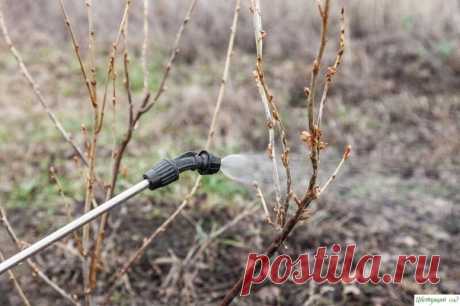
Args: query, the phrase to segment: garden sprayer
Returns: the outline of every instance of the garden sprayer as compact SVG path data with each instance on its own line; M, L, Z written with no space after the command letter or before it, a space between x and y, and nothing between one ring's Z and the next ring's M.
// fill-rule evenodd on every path
M163 187L179 179L179 174L187 170L197 170L200 175L210 175L219 172L221 165L221 159L205 151L197 152L187 152L172 160L164 159L160 161L143 175L143 180L104 203L89 211L71 222L45 237L4 261L0 263L0 275L8 270L74 231L115 207L123 203L134 196L148 188L152 190Z

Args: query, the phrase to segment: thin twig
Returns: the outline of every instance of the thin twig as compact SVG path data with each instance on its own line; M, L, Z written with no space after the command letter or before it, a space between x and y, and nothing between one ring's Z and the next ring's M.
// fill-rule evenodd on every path
M279 119L279 114L274 112L273 111L273 98L269 91L264 79L263 60L263 39L266 34L262 28L262 23L260 1L258 0L251 0L251 6L250 10L252 14L254 31L256 46L256 69L254 72L254 76L261 100L264 108L269 137L267 150L269 158L272 160L272 173L274 185L275 197L275 201L276 223L282 227L285 221L284 210L281 205L281 192L279 172L277 164L275 138L275 132L274 128L275 124ZM288 178L290 181L290 173L289 168L285 168L288 173Z
M14 287L18 293L25 306L31 306L31 304L28 299L23 290L18 280L12 270L8 270L8 274L11 281ZM4 254L0 251L0 260L3 261L5 260Z
M277 165L276 154L275 135L274 126L274 122L270 108L269 103L262 85L260 75L256 72L254 72L254 76L264 109L266 121L266 125L268 129L269 139L267 148L267 152L270 159L272 161L273 179L275 190L275 197L276 203L275 210L277 213L281 211L281 207L280 200L281 202L280 189L280 182L279 173Z
M208 236L205 240L201 241L198 248L193 252L189 252L189 253L182 263L182 267L183 266L187 268L190 262L196 262L196 258L198 258L209 246L213 241L225 232L236 225L242 220L246 217L254 214L259 208L257 205L247 205L249 206L231 220L224 225L218 229L212 232Z
M66 212L68 222L72 221L72 214L70 200L66 195L64 191L63 186L57 174L56 170L52 165L49 169L50 176L51 180L55 182L58 189L58 193L62 200L63 200Z
M344 152L341 160L332 174L327 180L324 185L320 188L318 195L319 196L322 194L335 179L343 165L345 161L349 158L351 151L351 147L352 146L348 145L345 150Z
M147 95L149 91L149 80L148 59L147 61L148 53L148 47L149 25L148 13L149 7L149 0L144 0L143 3L143 18L144 16L143 23L143 32L144 36L143 40L141 60L142 61L143 75L143 87L144 95Z
M220 85L216 103L214 111L208 133L207 141L205 146L206 150L210 148L212 140L213 140L218 117L223 99L225 91L231 60L233 53L234 43L239 14L240 8L240 0L236 0L235 11L233 18L229 40L223 72Z
M324 85L323 92L320 103L316 124L319 130L321 127L322 119L323 115L323 111L328 95L331 82L336 73L338 68L341 64L345 48L345 25L344 14L344 10L342 7L341 14L341 22L339 38L339 46L334 64L330 67L328 69L326 73L326 79Z
M322 24L320 38L320 43L318 52L313 62L310 77L310 87L305 90L307 96L308 126L309 132L313 140L311 148L310 157L312 165L313 173L310 179L308 189L311 193L315 189L318 172L319 161L318 160L318 147L321 142L321 133L314 121L314 114L317 79L321 67L321 63L327 41L330 0L326 0L324 8L323 9L318 1L318 8L321 18Z
M112 74L112 98L111 102L112 108L112 116L111 129L112 145L111 164L110 169L114 169L115 163L117 158L117 147L118 149L117 142L117 90L116 83L117 77L117 73L113 73L115 74ZM106 192L106 198L110 198L113 193L112 189L110 184L107 189Z
M178 53L180 52L179 46L182 35L189 21L190 21L191 15L197 3L197 0L191 0L190 4L185 17L176 35L175 42L174 40L173 48L168 61L165 67L164 73L160 82L159 87L154 96L152 100L145 100L138 112L139 118L143 113L148 112L158 100L166 89L165 86L174 63Z
M77 39L72 27L69 16L66 10L64 5L63 0L59 0L60 8L63 15L64 21L67 29L71 38L72 45L74 49L77 60L78 60L81 72L83 78L89 94L90 102L93 107L97 107L97 103L95 91L93 91L94 88L91 80L88 76L85 66L80 53L80 47ZM88 15L90 12L90 5L88 9ZM88 21L91 22L92 19L88 17ZM90 40L91 42L91 37Z
M97 89L96 70L96 66L95 51L96 53L95 44L95 32L93 18L92 4L92 0L86 0L87 11L88 25L88 47L90 62L90 82L94 98L97 102Z
M116 54L123 32L124 27L125 29L125 23L127 22L129 10L131 4L131 0L127 0L125 3L123 14L121 19L116 37L111 47L111 51L108 62L107 69L106 77L104 85L104 91L100 113L101 114L97 129L100 131L101 127L102 128L107 97L108 93L108 89L110 82L114 78L113 74L115 74L115 62Z
M295 194L292 189L292 177L289 162L289 152L290 150L288 145L286 129L283 122L274 98L268 87L262 66L263 62L261 60L256 67L255 75L257 75L256 82L257 85L263 87L263 94L262 99L269 103L264 103L264 105L268 105L271 112L272 121L276 124L280 132L280 138L282 149L281 159L284 170L285 168L286 180L286 196L281 209L277 208L277 224L282 227L285 223L290 202L291 197Z
M128 40L128 16L125 23L125 27L122 33L123 33L124 41L124 49L123 60L124 58L123 65L125 78L124 81L125 88L128 100L129 125L132 126L134 125L134 116L132 92L131 88L129 70L129 63Z
M321 127L323 115L323 110L326 103L332 81L342 60L345 48L345 27L344 12L344 8L342 8L341 13L340 29L339 40L339 47L337 51L336 58L333 65L329 67L326 72L324 85L323 92L320 102L317 120L316 123L316 137L317 137L315 141L316 145L316 155L317 163L320 164L320 151L327 145L320 140L322 135L321 131Z
M253 184L256 190L256 196L259 198L263 208L266 215L266 219L269 224L274 224L272 220L271 219L269 211L263 194L261 189L256 181L255 180Z
M32 271L44 282L65 299L72 303L73 305L80 306L80 304L74 299L72 295L68 293L48 277L46 275L38 266L35 262L30 259L27 259L26 262ZM8 220L5 210L0 206L0 221L4 226L9 236L14 244L15 244L18 252L23 248L23 241L19 240L14 230Z
M54 125L60 133L67 143L69 143L77 155L85 165L89 165L83 153L71 138L67 131L64 128L61 123L57 118L53 111L49 108L48 104L41 92L40 88L38 84L34 79L25 65L21 55L15 47L9 35L8 30L5 23L3 14L3 10L4 9L0 8L0 26L2 30L3 36L7 45L10 51L14 57L19 67L21 72L29 84L38 100L41 105Z
M93 125L92 138L89 150L89 166L87 170L86 177L84 213L87 213L91 208L91 204L94 197L94 189L96 158L96 149L98 137L97 125L99 116L97 107L93 107ZM92 289L90 279L90 261L88 257L90 250L90 224L83 225L82 236L82 241L83 255L85 259L82 265L84 286L85 304L87 306L93 305L91 293Z

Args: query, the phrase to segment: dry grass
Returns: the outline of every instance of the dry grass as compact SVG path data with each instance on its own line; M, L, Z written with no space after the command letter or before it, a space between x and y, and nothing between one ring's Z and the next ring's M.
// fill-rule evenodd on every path
M422 39L446 40L458 36L460 20L458 14L459 6L458 1L452 0L438 2L427 0L420 1L412 0L401 2L370 0L364 2L357 0L346 2L349 13L349 35L359 41L371 36L375 38L400 35ZM318 16L307 1L299 0L286 2L278 0L269 3L262 3L266 29L272 40L278 42L266 45L266 52L284 57L312 51L304 45L304 41L316 41L318 37ZM7 8L6 14L8 20L22 20L13 30L13 34L28 32L39 40L52 38L54 43L63 44L67 43L67 37L58 8L58 1L53 1L44 6L32 0L23 0L19 2L6 0ZM213 5L199 4L200 8L197 13L197 21L193 26L193 34L185 38L185 47L196 55L197 50L211 52L216 49L220 55L225 49L228 26L225 21L231 19L231 2L218 2ZM187 0L171 1L161 0L150 6L151 18L150 25L153 43L159 46L164 46L174 38L172 36L181 20L180 14L175 13L185 11ZM94 23L100 39L105 38L107 43L114 36L123 7L123 2L112 0L101 3L94 2L93 10L96 17ZM242 28L237 39L237 46L247 50L253 47L250 15L241 17ZM75 18L77 34L87 33L86 8L69 1L66 5ZM130 21L133 27L141 29L143 24L142 1L133 2L133 15ZM142 31L136 31L130 35L133 42L142 42ZM339 1L332 4L332 10L337 9L344 4ZM244 3L242 9L248 9L248 3ZM433 12L436 12L436 22L433 22ZM132 43L141 47L142 43Z

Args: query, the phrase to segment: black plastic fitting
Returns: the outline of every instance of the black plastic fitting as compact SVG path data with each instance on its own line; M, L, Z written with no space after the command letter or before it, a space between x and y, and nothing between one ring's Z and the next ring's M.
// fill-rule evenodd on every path
M153 190L157 188L163 187L179 179L179 174L187 170L197 170L200 175L209 175L217 173L220 169L221 162L220 158L211 154L206 151L202 151L198 153L194 152L187 152L172 160L163 159L143 175L143 178L149 180L149 189Z

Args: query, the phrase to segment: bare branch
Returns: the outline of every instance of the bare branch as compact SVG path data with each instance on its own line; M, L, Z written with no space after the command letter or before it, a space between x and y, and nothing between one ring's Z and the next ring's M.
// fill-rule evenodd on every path
M282 147L281 161L286 175L286 194L282 208L277 209L277 223L282 227L285 223L290 201L291 198L294 194L292 187L292 177L290 168L289 163L289 151L290 151L287 139L286 129L281 118L279 111L274 98L269 89L262 68L262 61L260 61L256 71L257 78L260 84L263 88L265 99L268 103L271 114L273 121L277 126L279 130L280 134L280 139Z
M145 98L144 102L138 112L136 117L140 117L144 113L148 112L161 96L165 90L165 86L177 55L180 51L179 46L181 38L186 26L190 20L193 11L196 5L197 0L191 0L190 4L185 17L177 33L170 56L165 68L163 76L160 82L159 88L151 101ZM139 118L136 118L136 123Z
M314 119L314 113L317 79L321 67L321 63L327 41L328 24L329 16L330 0L325 0L325 5L323 9L318 2L318 6L321 17L322 23L320 38L320 43L318 51L313 63L310 76L310 87L306 90L307 96L308 124L308 128L310 133L314 139L314 147L311 148L310 157L312 165L313 173L310 179L308 190L311 192L316 186L316 182L318 174L318 167L319 163L317 155L318 155L321 133L315 124Z
M69 18L64 5L63 0L59 0L60 7L64 18L65 24L69 33L74 50L78 61L80 66L81 73L87 88L89 95L91 105L95 108L97 107L96 95L94 89L96 88L92 84L92 82L88 76L87 72L80 53L80 47L78 41L74 32ZM91 5L88 8L88 15L91 11ZM92 18L88 17L89 23L92 22ZM87 7L89 2L91 2L91 0L87 1ZM91 38L90 39L90 45L91 43Z
M253 16L253 24L255 37L257 62L261 62L262 61L263 51L263 38L264 32L262 29L261 11L260 8L260 0L251 0L251 5L250 10Z
M256 196L259 198L263 208L266 215L266 219L269 224L271 224L275 225L272 220L271 220L269 211L263 194L257 182L254 182L253 184L256 190Z
M341 64L345 48L345 25L344 14L344 10L342 7L341 14L341 22L339 38L339 46L334 64L330 67L328 69L326 73L326 78L323 91L322 97L321 99L318 113L317 124L318 129L320 129L322 121L323 114L323 110L326 103L331 82L336 73L339 66Z
M258 72L254 72L254 76L261 100L264 108L267 128L268 129L269 137L267 152L269 157L272 162L273 176L274 185L275 189L275 210L277 214L277 220L281 211L281 207L280 182L279 174L276 157L275 133L274 128L274 122L270 108L270 106L262 84L261 77Z
M131 3L131 0L127 0L125 3L125 6L116 37L112 45L108 63L106 77L104 85L104 92L102 101L102 105L100 111L100 118L98 123L97 130L100 131L103 124L104 114L108 92L109 82L114 79L115 69L115 60L117 49L123 33L124 28L128 18L128 15Z
M187 256L182 263L182 266L188 267L189 263L191 262L202 254L209 246L212 242L225 232L236 225L242 220L248 216L252 215L260 208L256 205L247 205L249 206L231 220L224 225L218 229L212 232L205 240L201 241L198 248L192 248L192 250L197 250L189 252Z
M233 54L234 41L235 37L240 8L240 0L236 0L236 4L235 11L233 18L229 40L223 72L218 94L217 99L208 133L207 141L205 147L207 149L209 149L214 136L217 121L224 95L232 56Z
M264 108L269 136L267 151L269 157L272 161L273 178L275 194L275 201L276 223L282 225L283 222L281 202L281 193L280 180L276 157L275 133L274 129L275 121L272 115L271 104L272 97L266 89L266 85L264 85L263 58L263 40L265 33L262 29L262 25L260 4L260 0L251 0L251 12L253 16L253 23L256 46L256 69L254 72L254 76L261 100Z
M130 83L129 68L129 64L128 41L128 18L127 18L125 23L125 27L122 33L123 33L124 39L124 53L123 57L124 61L123 60L124 65L123 65L125 77L124 82L126 92L128 100L128 104L129 122L129 126L133 126L134 125L134 121L132 92Z
M86 0L87 11L88 25L88 46L90 62L90 82L95 102L97 100L97 86L96 73L95 44L95 32L93 20L92 4L92 0Z
M322 194L335 179L338 174L344 163L349 157L351 153L351 147L352 146L348 145L345 150L341 160L332 174L327 180L324 185L320 188L318 195L319 196Z

